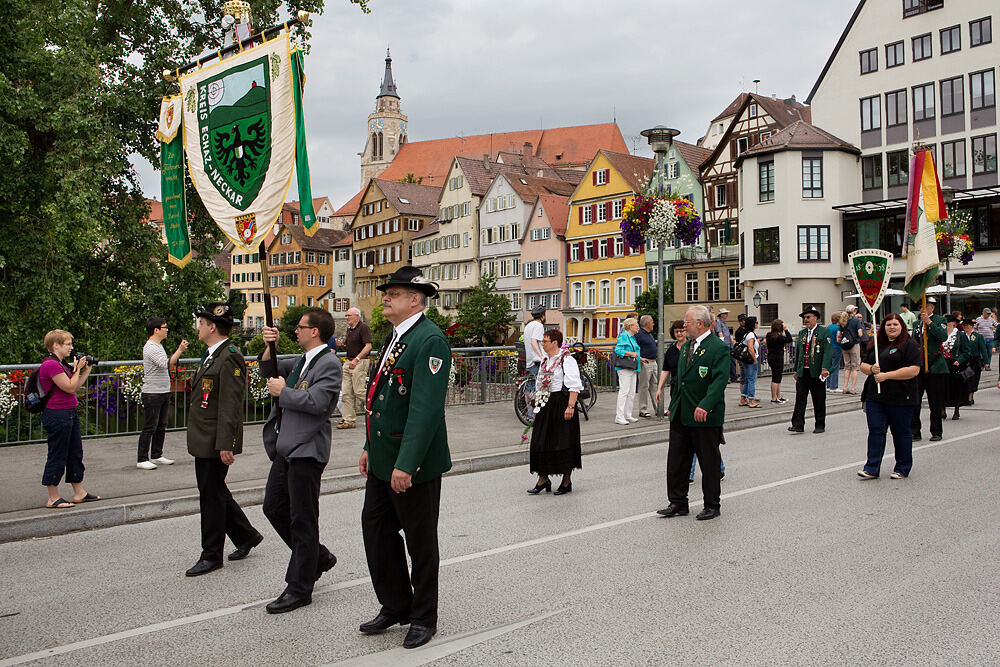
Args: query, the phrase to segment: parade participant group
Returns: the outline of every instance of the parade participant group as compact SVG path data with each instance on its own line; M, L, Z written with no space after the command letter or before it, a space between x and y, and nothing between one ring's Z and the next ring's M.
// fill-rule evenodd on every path
M439 556L438 529L442 475L452 468L444 409L452 354L444 333L422 313L438 286L413 267L402 267L381 285L383 313L392 328L373 363L367 363L372 338L358 311L351 313L346 367L331 348L335 324L329 312L316 308L305 311L294 329L301 354L277 362L277 375L266 382L273 403L261 437L271 465L262 506L264 515L290 552L283 590L265 607L268 614L286 613L310 604L315 583L338 563L331 548L320 540L319 494L322 474L330 459L333 417L342 388L363 401L365 439L357 470L366 478L361 528L372 585L379 606L373 618L359 625L362 634L379 634L397 625L409 625L402 646L412 649L427 643L437 633ZM651 342L652 318L626 319L616 349L616 359L634 360L617 374L624 387L617 398L616 423L631 424L636 385L642 394L638 417L652 417L660 405L669 424L666 472L667 505L655 513L667 519L689 514L689 488L696 466L701 469L703 502L697 521L720 518L727 385L733 381L733 346L743 343L751 361L740 360L743 379L737 408L758 406L753 385L763 358L779 376L770 401L781 407L780 374L786 370L795 377L795 400L788 432L805 432L807 403L813 403L813 434L825 433L827 393L840 390L827 379L840 373L835 357L845 361L844 393L851 393L854 347L863 384L860 396L868 427L866 464L856 474L863 480L878 479L889 434L895 451L892 479L906 479L913 469L912 442L921 439L926 418L931 440L941 440L947 406L961 419L960 407L972 404L982 371L990 366L994 327L959 314L938 315L933 297L923 309L886 314L867 343L860 339L868 327L853 310L832 314L833 336L816 307L808 306L799 314L802 324L794 340L781 320L765 324L766 335L757 333L757 318L744 318L739 333L730 332L724 311L717 318L708 307L695 305L670 326L672 341L658 365ZM211 303L198 313L198 339L208 347L191 381L188 403L187 448L194 460L201 521L200 555L185 575L195 578L223 568L226 536L235 545L227 560L243 561L266 537L252 525L226 485L227 474L243 447L247 363L229 337L235 322L228 303ZM535 310L526 331L526 347L541 399L530 443L530 470L538 476L530 495L571 493L573 471L582 467L578 398L583 390L580 369L557 328L545 328L545 311ZM63 363L72 348L70 334L57 329L45 338L54 359L41 378L42 390L60 392L42 414L50 445L43 481L50 493L46 507L61 509L102 499L82 489L83 456L78 427L62 417L74 411L67 400L87 377L88 362ZM150 370L144 390L145 424L139 440L139 470L173 463L163 454L164 413L160 378L188 345L184 340L169 359L162 346L168 326L163 318L150 318L144 358ZM75 487L71 502L60 498L57 487L63 475ZM263 327L265 344L278 341L278 328ZM336 427L353 428L352 405ZM364 381L344 379L362 367L368 370ZM789 368L783 368L789 342L794 350ZM554 491L550 475L562 477ZM269 349L258 360L270 364ZM928 409L920 409L926 392Z

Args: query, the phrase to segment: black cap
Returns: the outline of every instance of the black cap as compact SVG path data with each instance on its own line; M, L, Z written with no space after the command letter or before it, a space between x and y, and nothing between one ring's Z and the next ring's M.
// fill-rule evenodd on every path
M745 320L747 316L743 313L742 313L738 315L737 319L741 322Z
M195 313L196 317L200 317L216 323L233 326L234 322L233 312L229 304L221 302L214 302L208 304L203 310Z
M411 266L404 266L389 276L388 281L376 287L379 291L385 292L387 288L394 285L407 287L415 289L430 297L436 296L438 291L438 287L437 283L427 280L419 269Z
M975 321L971 318L964 318L960 321L963 326L968 325L975 326Z
M531 309L530 313L533 318L538 318L545 314L546 310L544 306L539 305Z
M818 318L822 316L818 309L813 306L807 306L799 316L803 317L808 314L813 314Z
M946 322L953 323L958 323L959 321L958 317L953 314L950 313L945 315L945 318Z

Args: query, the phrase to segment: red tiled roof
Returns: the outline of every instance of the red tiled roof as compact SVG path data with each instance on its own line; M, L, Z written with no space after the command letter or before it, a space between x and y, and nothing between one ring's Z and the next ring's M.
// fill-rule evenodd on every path
M438 232L439 227L439 223L437 221L426 224L422 230L414 234L409 238L413 239L413 240L430 236Z
M710 156L711 150L676 140L672 143L688 166L693 172L697 173L702 162Z
M538 194L538 206L540 203L553 231L558 236L564 236L568 222L569 208L569 202L568 197L554 194Z
M379 178L373 180L388 201L399 214L406 215L437 216L439 212L438 204L440 191L440 187L427 185L397 182Z
M821 129L803 121L797 121L791 125L779 131L764 141L739 155L735 163L739 164L743 159L756 155L778 152L783 150L804 149L833 149L860 155L860 150L853 145Z
M145 222L163 222L162 202L154 199L146 199L146 203L150 206L150 211Z
M745 108L751 103L755 103L769 115L777 128L784 128L797 121L803 120L809 122L811 118L811 109L797 102L794 97L786 99L780 99L748 93L741 93L715 120L730 116L734 117L719 143L701 163L702 167L708 167L721 153L732 134L732 129Z
M423 176L423 183L429 185L442 185L450 169L453 158L457 156L480 158L484 155L495 156L499 153L521 153L525 151L525 142L530 142L531 156L554 166L587 163L600 148L626 152L627 146L616 123L605 124L498 133L404 143L392 163L379 177L388 180L397 180L411 173L418 177Z
M576 185L560 179L544 178L514 174L504 174L505 178L521 199L526 202L532 202L539 194L555 194L565 196L571 195L575 189Z
M335 212L334 216L347 216L353 218L360 208L360 203L365 191L365 188L363 188L339 209Z
M335 247L351 247L353 244L353 234L349 233L345 233L344 237L332 245Z

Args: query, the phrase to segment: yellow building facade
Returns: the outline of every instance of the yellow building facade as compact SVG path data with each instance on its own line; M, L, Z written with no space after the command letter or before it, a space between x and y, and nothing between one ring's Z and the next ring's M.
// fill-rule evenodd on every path
M601 150L593 159L586 174L570 198L569 215L566 232L567 286L567 307L563 310L566 337L588 343L614 344L623 320L634 308L635 299L647 288L644 248L630 249L623 242L620 226L624 207L638 192L642 192L655 165L652 159Z

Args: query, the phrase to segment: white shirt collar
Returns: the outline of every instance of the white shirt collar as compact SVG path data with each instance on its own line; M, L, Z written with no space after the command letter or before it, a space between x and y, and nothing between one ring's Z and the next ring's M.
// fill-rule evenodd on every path
M395 335L397 339L402 336L415 325L424 312L422 310L406 319L394 328Z
M230 339L226 338L213 345L208 348L208 356L214 356L214 353L224 344Z
M329 346L325 344L317 346L310 350L304 353L305 359L304 363L304 367L307 367L318 354L323 351L323 349Z
M707 330L695 339L694 344L692 348L691 347L692 351L696 350L704 340L704 339L708 337L712 332L711 330Z

